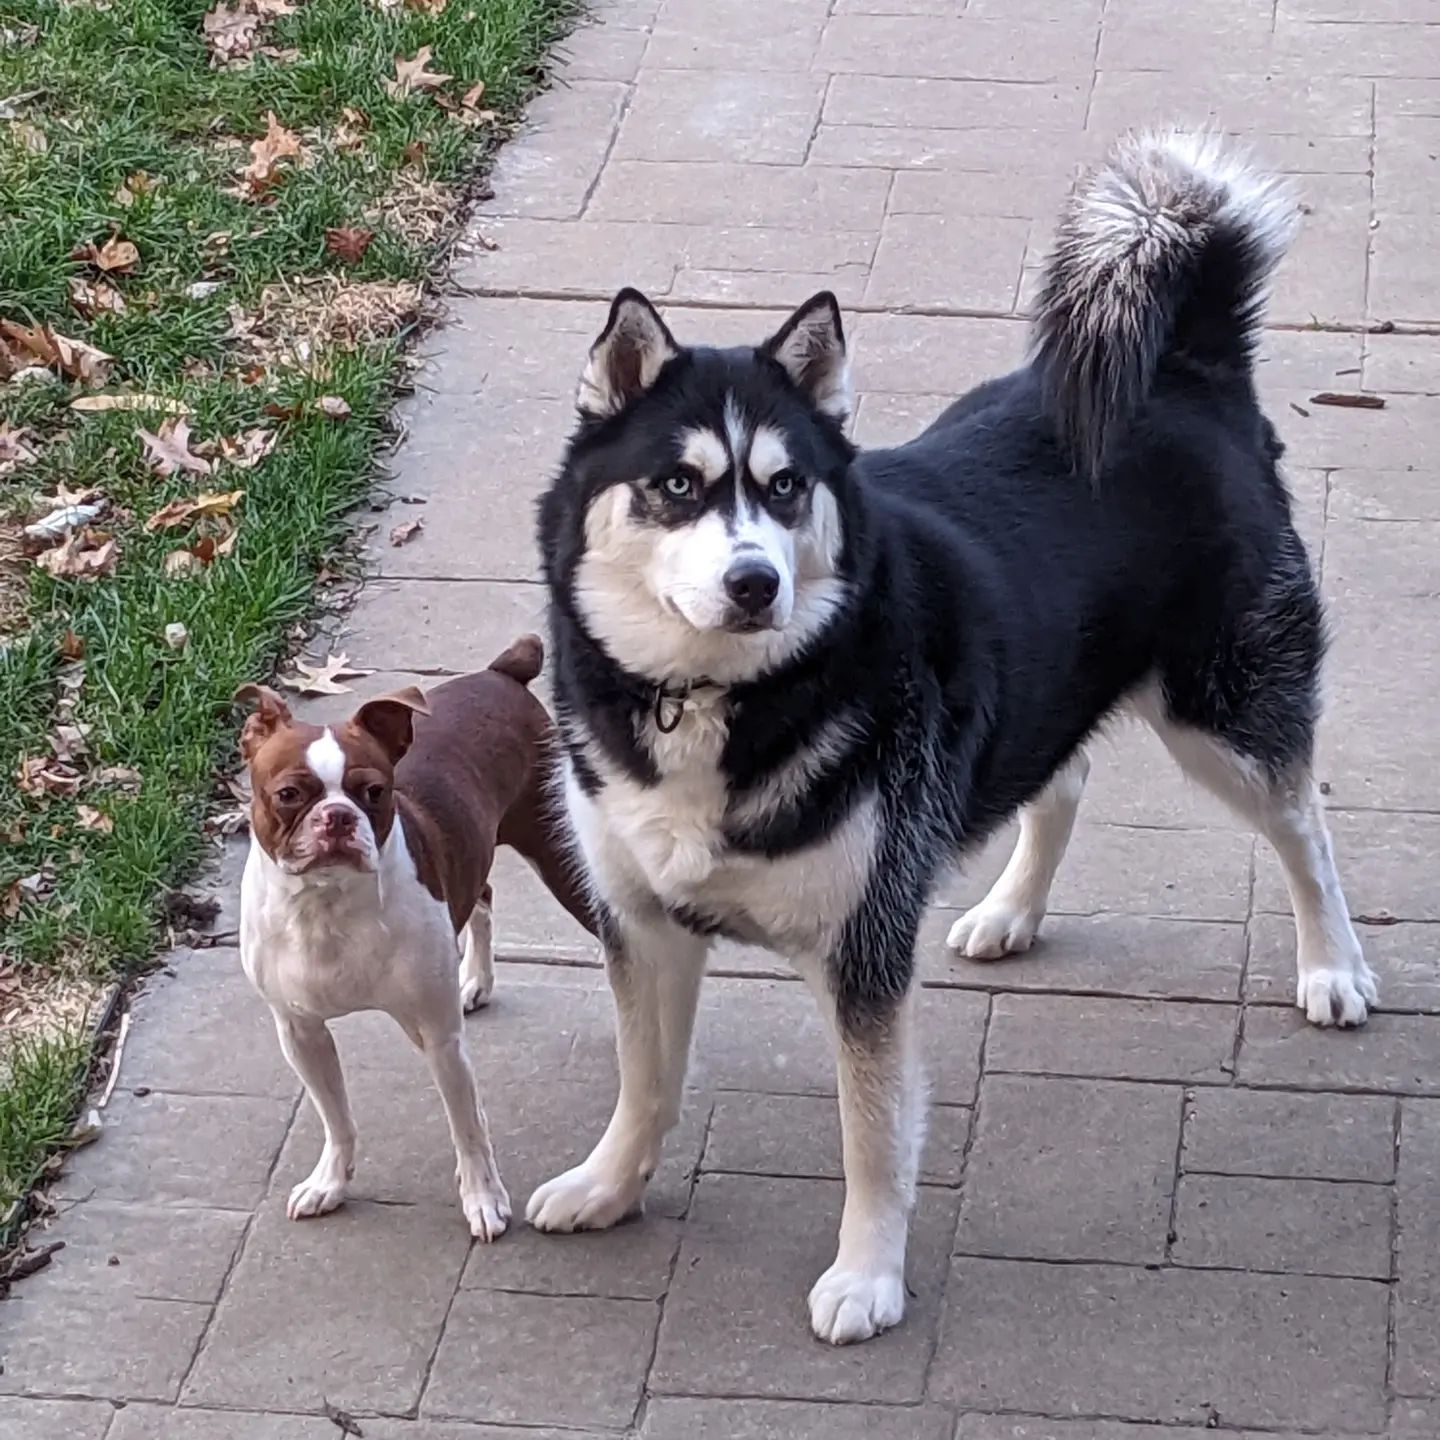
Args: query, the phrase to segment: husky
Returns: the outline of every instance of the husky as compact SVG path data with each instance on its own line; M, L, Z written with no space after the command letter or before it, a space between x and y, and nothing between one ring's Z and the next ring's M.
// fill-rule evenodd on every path
M605 1228L636 1212L680 1107L699 986L712 937L731 937L785 954L812 988L835 1033L846 1192L836 1258L808 1295L814 1334L835 1345L866 1340L903 1319L905 1254L925 1109L914 1009L916 936L937 876L1018 811L1019 841L998 883L948 934L950 947L978 960L1024 951L1036 937L1086 782L1086 742L1118 710L1139 714L1186 773L1226 801L1274 845L1287 879L1297 925L1298 1005L1316 1026L1359 1026L1377 991L1349 918L1311 765L1326 627L1278 463L1284 447L1257 402L1252 370L1268 279L1291 241L1299 208L1287 188L1204 135L1129 136L1068 201L1042 287L1029 364L971 390L907 445L861 453L845 436L852 402L841 316L833 295L817 294L756 348L683 347L641 293L618 294L579 383L579 424L539 509L568 819L593 892L616 1007L620 1086L614 1117L588 1158L532 1195L527 1218L542 1232Z

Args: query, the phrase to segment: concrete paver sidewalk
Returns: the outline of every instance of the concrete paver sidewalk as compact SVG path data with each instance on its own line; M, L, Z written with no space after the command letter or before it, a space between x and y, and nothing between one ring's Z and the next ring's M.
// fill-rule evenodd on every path
M105 1138L75 1158L59 1189L65 1252L0 1307L2 1440L330 1440L329 1405L355 1414L368 1440L494 1440L635 1432L650 1440L1193 1440L1218 1432L1428 1440L1440 1433L1440 665L1440 404L1440 27L1425 0L968 0L612 0L568 43L569 65L501 160L484 228L500 248L477 253L411 410L397 493L429 497L422 538L373 552L375 574L343 638L374 690L483 663L541 615L531 504L566 435L576 374L615 287L647 288L683 340L750 341L821 285L841 295L856 348L862 441L907 437L959 390L1021 356L1025 300L1069 173L1131 123L1216 120L1301 181L1310 213L1271 310L1261 379L1337 629L1322 758L1343 870L1386 1005L1357 1036L1308 1031L1292 1008L1292 932L1276 864L1214 804L1187 793L1152 743L1123 734L1100 760L1042 947L998 967L952 962L939 944L949 921L999 869L1007 838L943 891L924 940L925 1024L935 1103L910 1269L915 1298L904 1328L860 1351L832 1352L808 1338L802 1296L830 1257L841 1192L832 1067L810 999L774 957L725 950L702 1003L690 1102L642 1222L609 1235L547 1240L520 1227L495 1248L471 1247L454 1201L445 1124L419 1061L378 1018L339 1027L362 1140L355 1200L322 1222L287 1223L282 1197L312 1161L318 1131L230 948L179 954L140 1002ZM608 994L589 947L515 866L498 882L501 967L495 1006L469 1025L505 1176L516 1198L584 1152L605 1120L615 1087ZM1362 387L1386 395L1382 411L1322 409L1310 395Z

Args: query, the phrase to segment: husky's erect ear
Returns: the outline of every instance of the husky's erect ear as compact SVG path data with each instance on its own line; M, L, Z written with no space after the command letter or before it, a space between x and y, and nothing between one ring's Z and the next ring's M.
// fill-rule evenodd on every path
M613 301L607 324L591 349L589 360L580 382L576 405L582 413L600 419L618 412L654 384L664 364L679 353L679 347L652 304L639 291L627 288L619 292Z
M850 384L848 360L838 302L831 292L821 292L800 306L773 336L760 347L761 352L781 365L794 383L819 410L845 425L850 418L853 402Z

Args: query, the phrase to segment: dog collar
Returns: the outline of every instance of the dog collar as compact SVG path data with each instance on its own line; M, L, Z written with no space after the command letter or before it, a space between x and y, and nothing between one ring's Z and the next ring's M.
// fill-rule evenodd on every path
M664 682L651 687L651 710L656 729L663 734L673 733L678 727L683 716L685 703L694 692L705 690L717 690L722 687L705 677L680 684Z

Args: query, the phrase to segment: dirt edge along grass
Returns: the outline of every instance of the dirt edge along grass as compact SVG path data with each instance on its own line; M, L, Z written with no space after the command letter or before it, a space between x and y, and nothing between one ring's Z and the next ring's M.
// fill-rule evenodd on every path
M206 7L205 0L10 1L0 33L0 613L0 1015L43 993L81 994L55 1023L0 1032L0 1248L26 1218L23 1200L68 1132L89 1065L94 1003L146 967L164 938L159 899L199 862L218 769L231 767L234 687L272 670L315 611L317 578L345 548L352 511L369 493L407 338L425 319L424 284L442 269L456 222L506 124L540 83L545 56L578 14L573 0L263 0ZM75 499L101 506L92 520L42 542L21 531ZM75 408L121 394L127 408Z

